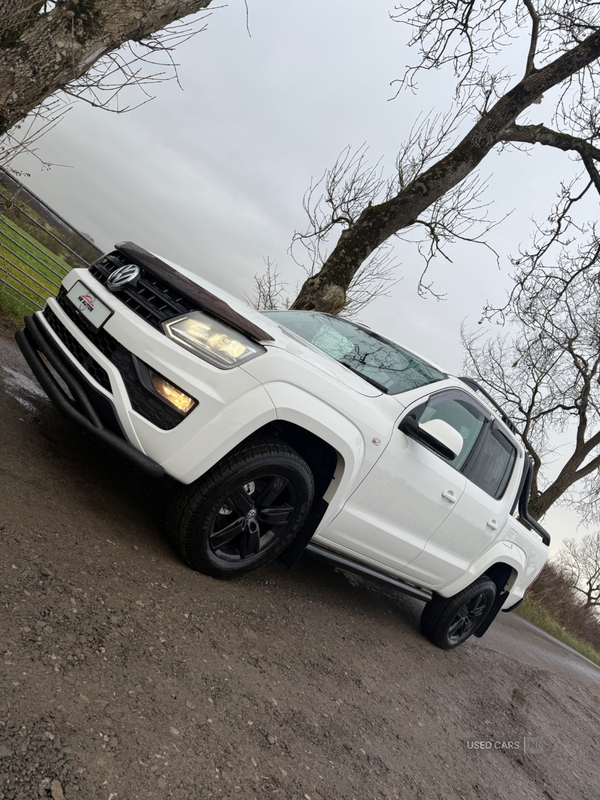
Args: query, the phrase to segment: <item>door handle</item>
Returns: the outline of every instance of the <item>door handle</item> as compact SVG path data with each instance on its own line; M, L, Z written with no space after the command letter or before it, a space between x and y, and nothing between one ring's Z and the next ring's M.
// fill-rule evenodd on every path
M456 503L457 499L452 490L447 490L442 493L442 497L446 499L452 503Z
M491 529L495 531L499 530L498 529L498 525L496 521L492 519L487 522L487 526Z

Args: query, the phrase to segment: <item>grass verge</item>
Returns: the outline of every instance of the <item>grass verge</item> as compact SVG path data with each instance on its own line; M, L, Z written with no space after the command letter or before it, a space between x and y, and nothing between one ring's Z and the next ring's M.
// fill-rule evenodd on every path
M0 281L0 314L18 325L19 327L23 325L24 317L36 309L32 308L24 302L19 301L8 292L4 290L5 288Z
M600 653L588 643L568 631L544 608L540 602L530 597L526 596L523 602L517 610L519 614L555 638L566 644L600 667Z

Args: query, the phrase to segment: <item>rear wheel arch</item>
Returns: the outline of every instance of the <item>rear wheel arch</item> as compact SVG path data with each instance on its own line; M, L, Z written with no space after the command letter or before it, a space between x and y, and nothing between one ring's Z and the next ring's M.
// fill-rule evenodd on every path
M498 593L505 591L509 591L514 584L518 576L517 571L511 566L503 562L497 562L487 569L483 574L492 579L496 585Z

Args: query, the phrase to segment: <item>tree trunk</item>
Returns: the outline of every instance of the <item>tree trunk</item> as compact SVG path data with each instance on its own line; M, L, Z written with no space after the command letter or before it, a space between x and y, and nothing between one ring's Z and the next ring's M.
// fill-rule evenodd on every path
M600 57L600 31L595 33L542 69L534 70L501 98L474 126L454 150L418 177L395 197L380 204L367 207L356 222L342 233L337 244L319 272L305 282L291 308L302 310L319 310L337 314L343 309L346 301L346 292L355 273L366 258L389 237L414 223L420 214L458 184L475 169L494 146L503 140L503 131L511 126L523 111L546 92Z
M63 0L47 13L43 12L44 3L24 0L3 0L0 4L0 135L2 135L48 97L86 73L99 58L128 41L139 41L174 22L209 6L212 0L87 0Z
M530 514L537 520L542 518L556 501L561 498L576 481L576 478L569 480L556 481L537 497L529 503L528 509Z

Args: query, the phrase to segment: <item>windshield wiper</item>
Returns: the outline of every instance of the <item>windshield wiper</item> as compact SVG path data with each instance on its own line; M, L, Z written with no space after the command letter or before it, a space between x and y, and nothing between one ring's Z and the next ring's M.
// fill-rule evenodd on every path
M362 378L381 391L386 394L388 393L388 388L369 376L363 373L351 365L344 361L337 361L355 374Z

